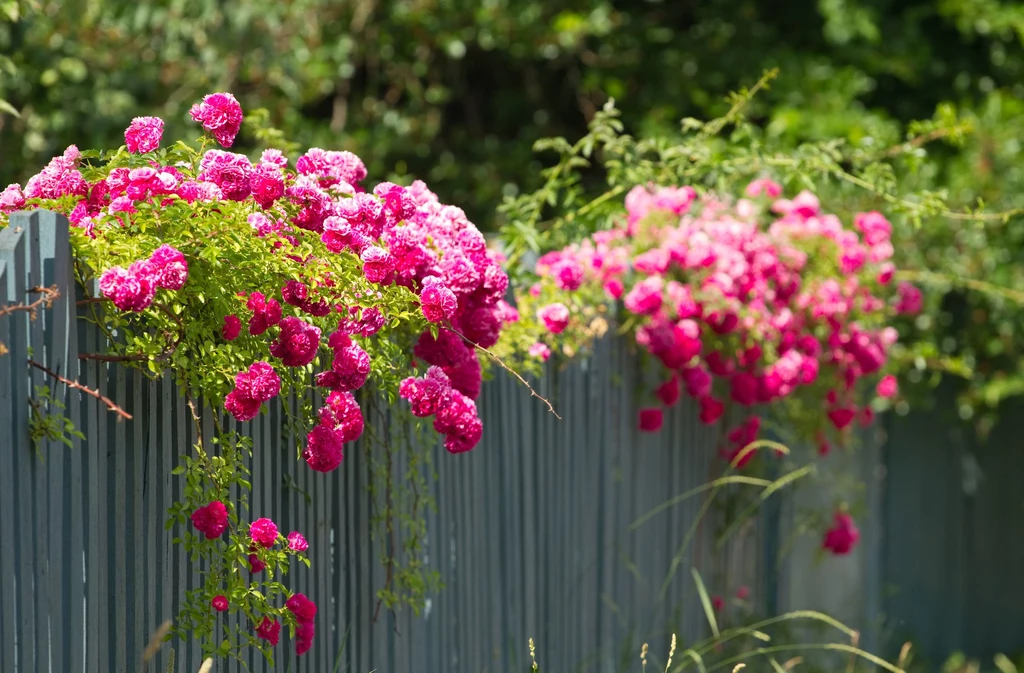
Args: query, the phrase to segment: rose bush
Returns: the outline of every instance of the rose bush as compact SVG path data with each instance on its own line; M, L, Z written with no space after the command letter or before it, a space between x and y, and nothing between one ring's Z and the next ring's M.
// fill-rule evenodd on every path
M412 418L431 417L449 452L469 451L479 442L483 428L475 407L483 372L477 351L495 344L504 325L518 316L503 300L509 280L480 233L459 208L443 204L421 181L405 187L387 182L364 188L367 173L362 161L352 153L311 148L291 163L281 151L268 147L258 160L211 146L232 147L244 123L243 111L230 93L213 93L192 107L190 115L207 133L195 148L184 142L164 142L160 118L136 117L125 132L126 146L110 151L80 151L72 145L24 185L8 185L0 199L0 215L37 206L63 213L70 219L78 279L96 294L87 302L110 339L114 352L93 357L135 365L157 376L169 371L184 390L197 421L198 444L179 469L187 480L186 498L171 510L171 520L187 526L180 542L207 567L205 586L190 593L176 625L179 634L201 637L208 652L226 656L251 643L270 656L283 624L288 626L300 654L310 649L316 605L274 579L297 559L306 563L307 542L299 530L283 536L269 517L249 520L244 499L231 501L231 486L250 488L242 457L252 449L248 439L218 430L217 436L204 438L194 400L210 405L219 429L228 416L243 423L259 415L268 401L314 390L320 405L289 408L305 437L300 454L311 469L323 473L338 468L347 446L364 434L364 406L385 399ZM218 613L242 611L248 624L215 645L212 640ZM357 398L355 393L370 385L374 393Z
M781 185L762 178L750 183L741 199L707 193L700 197L691 187L636 186L626 195L621 213L610 217L610 226L564 248L541 255L535 266L536 281L517 297L522 321L508 336L530 345L529 354L545 361L551 352L581 353L614 322L657 367L660 382L645 392L636 425L643 432L657 432L663 425L663 409L674 406L684 393L698 402L700 422L721 426L721 456L735 468L744 468L758 453L746 449L761 437L763 412L773 413L825 453L831 444L845 444L857 419L866 426L873 419L872 398L882 405L897 392L896 378L885 374L889 352L898 338L891 317L920 311L920 292L910 284L893 282L891 224L878 212L859 213L848 224L825 211L815 196L807 191L783 199ZM824 547L845 554L856 538L846 546L826 542Z

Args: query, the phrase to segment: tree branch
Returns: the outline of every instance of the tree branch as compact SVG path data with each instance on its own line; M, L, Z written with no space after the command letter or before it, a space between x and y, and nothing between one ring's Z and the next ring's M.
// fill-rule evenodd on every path
M90 388L76 381L71 380L59 375L55 372L41 364L32 360L28 360L28 364L37 368L58 381L74 389L76 389L97 399L105 404L109 410L116 413L120 417L126 420L132 420L133 417L113 401L100 393L96 390Z

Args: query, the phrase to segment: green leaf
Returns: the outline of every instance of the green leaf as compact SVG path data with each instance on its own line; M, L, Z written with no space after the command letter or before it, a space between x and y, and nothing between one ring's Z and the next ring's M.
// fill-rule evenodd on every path
M720 636L720 633L712 604L699 572L696 568L691 568L691 572L707 619L713 634L716 638Z

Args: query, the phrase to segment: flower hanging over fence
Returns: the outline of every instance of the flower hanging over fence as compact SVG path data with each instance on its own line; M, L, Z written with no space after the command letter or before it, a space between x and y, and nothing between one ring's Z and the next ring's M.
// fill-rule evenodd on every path
M675 405L682 392L698 401L702 423L726 422L723 457L731 461L760 434L759 408L788 409L804 400L822 413L795 415L787 420L802 424L805 435L840 439L857 417L870 421L871 411L865 400L876 390L860 383L880 379L897 334L888 324L891 315L920 311L920 292L907 284L892 288L891 225L880 212L859 213L850 226L824 210L816 197L807 190L787 200L778 184L762 179L750 184L747 198L698 197L692 188L637 186L626 195L623 217L609 229L598 231L581 242L541 256L536 265L537 283L519 297L521 314L538 316L531 355L545 359L547 351L575 353L589 344L600 316L619 306L618 320L646 354L658 363L663 379L647 395L656 405L639 410L638 429L655 433L662 426L661 409ZM876 386L879 397L895 395L895 378L888 374Z

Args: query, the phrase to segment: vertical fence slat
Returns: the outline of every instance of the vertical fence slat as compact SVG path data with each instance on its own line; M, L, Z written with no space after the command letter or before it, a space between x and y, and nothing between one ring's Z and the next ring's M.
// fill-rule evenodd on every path
M15 486L15 476L13 464L13 448L16 444L16 426L13 416L14 397L11 382L12 347L11 330L12 321L11 314L0 315L0 340L7 352L0 356L0 540L15 540L14 498ZM0 554L0 641L10 645L0 648L0 663L4 671L14 671L16 647L18 633L15 610L17 585L15 570L15 557L13 553ZM5 305L12 302L6 258L0 258L0 297ZM5 232L0 232L0 255L5 247Z
M33 592L34 569L33 564L34 545L31 519L32 485L29 461L33 458L28 437L28 378L22 365L27 360L29 335L27 317L24 313L10 315L10 330L7 347L10 360L11 422L13 442L11 448L12 472L15 488L12 512L16 525L15 570L17 591L16 612L18 620L17 665L19 672L35 672L38 642L36 634ZM0 232L0 258L5 262L7 275L7 303L18 304L25 302L27 276L26 231L35 216L17 212L11 216L8 228Z

